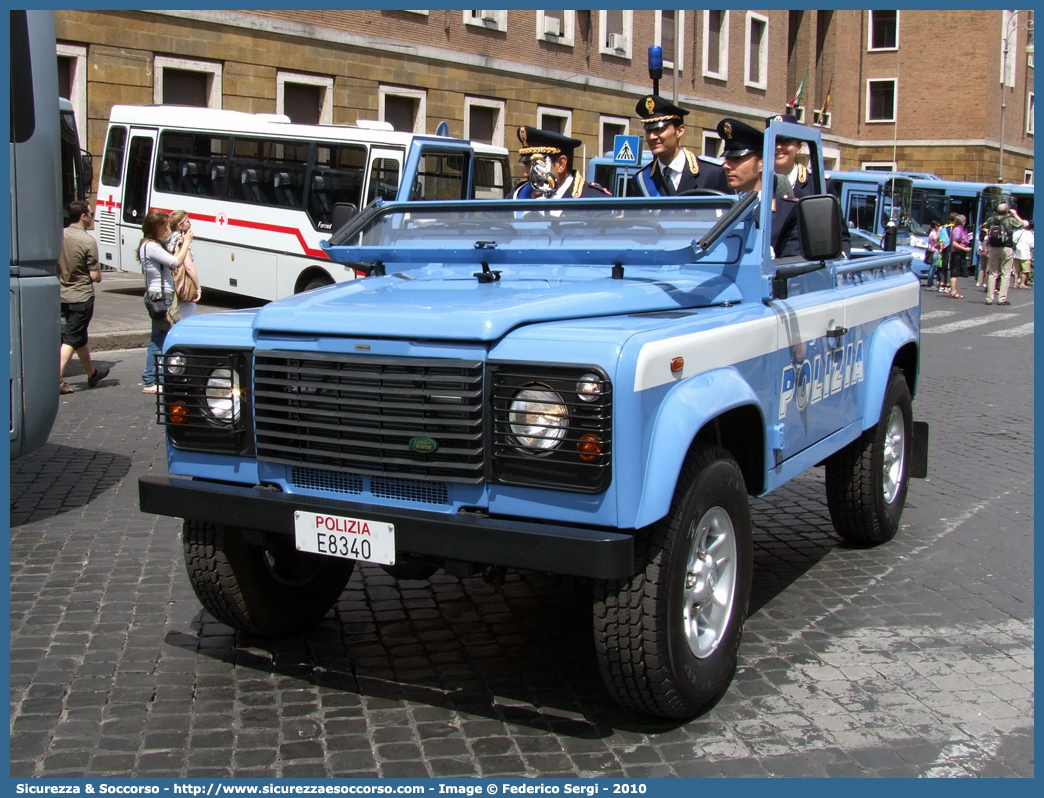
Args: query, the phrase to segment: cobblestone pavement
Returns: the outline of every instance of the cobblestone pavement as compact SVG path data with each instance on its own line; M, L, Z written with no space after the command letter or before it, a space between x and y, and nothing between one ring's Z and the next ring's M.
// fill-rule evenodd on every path
M54 433L45 448L11 464L11 776L360 776L1033 776L1033 382L1032 291L1013 291L1012 306L999 313L970 288L963 303L925 292L924 356L915 416L932 423L931 479L912 483L902 530L893 542L869 551L843 545L831 530L819 468L754 505L756 529L755 590L735 681L721 702L690 723L655 722L623 712L604 693L590 634L589 587L571 580L513 573L500 588L439 573L429 581L398 583L373 566L358 568L334 612L304 639L274 644L234 633L202 612L184 573L177 521L139 513L136 481L140 475L165 472L164 446L151 399L139 391L142 350L103 352L96 359L113 370L100 387L63 397Z

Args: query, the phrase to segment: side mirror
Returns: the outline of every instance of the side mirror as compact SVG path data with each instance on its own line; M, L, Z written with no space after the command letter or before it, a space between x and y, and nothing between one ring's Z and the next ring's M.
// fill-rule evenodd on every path
M842 238L840 206L836 197L830 194L807 196L800 199L797 208L798 217L797 221L800 245L802 256L806 261L823 261L838 258L842 251Z
M335 232L339 230L343 227L354 217L358 214L358 209L354 203L335 203L332 210L332 219L331 230Z
M83 184L87 194L93 193L93 180L94 176L93 169L93 160L92 156L89 152L81 154L81 172Z

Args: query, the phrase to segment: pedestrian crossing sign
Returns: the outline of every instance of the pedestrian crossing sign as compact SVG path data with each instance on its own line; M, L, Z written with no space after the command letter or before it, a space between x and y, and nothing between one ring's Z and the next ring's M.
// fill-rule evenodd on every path
M613 161L617 164L636 166L640 164L641 160L641 137L629 135L616 135L614 139Z

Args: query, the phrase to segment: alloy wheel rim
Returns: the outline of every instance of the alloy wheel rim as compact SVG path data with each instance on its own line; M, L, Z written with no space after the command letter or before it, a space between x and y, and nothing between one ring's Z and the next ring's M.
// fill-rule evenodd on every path
M899 493L904 474L905 456L905 423L901 409L897 407L893 407L890 412L884 438L882 470L882 480L883 496L886 503L891 504L895 501Z
M707 511L696 524L691 543L683 587L683 620L685 636L690 652L699 659L706 658L714 652L722 639L732 614L736 585L736 535L730 516L724 508L717 506Z

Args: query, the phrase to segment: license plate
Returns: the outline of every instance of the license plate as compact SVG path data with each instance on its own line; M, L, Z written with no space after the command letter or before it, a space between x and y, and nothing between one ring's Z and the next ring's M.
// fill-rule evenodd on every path
M390 565L395 565L395 544L394 525L365 519L346 517L308 511L295 511L295 532L296 548L300 551L361 561Z

